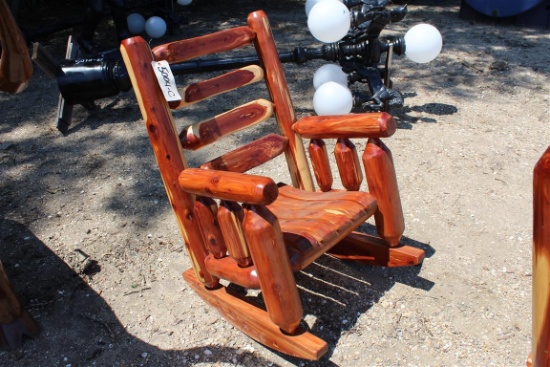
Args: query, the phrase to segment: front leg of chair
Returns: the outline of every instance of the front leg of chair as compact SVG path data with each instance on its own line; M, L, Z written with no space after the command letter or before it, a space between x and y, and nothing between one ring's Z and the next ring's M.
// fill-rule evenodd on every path
M378 209L375 215L375 222L377 231L380 237L386 241L390 247L394 247L398 245L403 233L405 229L404 220L394 165L390 150L386 146L379 138L372 138L368 140L362 159L365 169L369 191L376 198L378 205Z
M302 305L284 242L280 226L276 217L265 206L251 206L245 216L243 226L244 232L259 279L266 307L272 321L288 334L293 334L300 324L303 314Z

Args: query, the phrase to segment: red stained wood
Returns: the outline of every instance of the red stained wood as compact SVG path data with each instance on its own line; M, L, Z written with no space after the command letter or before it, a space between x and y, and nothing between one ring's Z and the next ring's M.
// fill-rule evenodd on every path
M391 115L385 112L379 113L369 113L353 114L337 116L308 116L302 118L292 126L292 129L303 137L312 139L329 138L375 138L388 137L394 134L396 130L396 121Z
M27 86L32 75L33 69L28 47L15 19L12 14L6 0L0 0L0 42L2 49L0 64L0 91L11 93L18 93L24 90Z
M386 241L374 236L358 232L353 232L335 246L330 249L328 253L340 259L355 261L371 265L390 267L398 267L418 265L424 260L425 254L423 250L410 246L388 247Z
M154 57L156 61L161 60L166 60L170 63L176 63L213 53L228 51L237 48L250 44L254 40L255 36L254 32L249 27L239 27L225 30L210 34L189 39L177 41L155 47L153 50Z
M309 144L308 149L315 177L319 187L321 191L325 192L331 190L333 181L329 160L327 153L326 146L322 139L312 139Z
M280 226L275 216L266 208L262 206L252 206L246 213L243 225L244 232L260 281L263 297L271 320L287 333L294 334L299 326L303 313L302 307L296 284L286 250Z
M213 169L225 171L239 172L243 173L262 164L283 153L288 143L288 139L282 136L274 134L270 134L240 147L213 160L202 165L201 168L206 169Z
M256 33L256 38L254 42L258 56L265 72L265 80L269 90L272 100L276 107L275 112L279 128L289 140L289 144L285 153L293 185L302 188L306 190L313 191L314 187L305 154L305 150L301 138L293 133L292 126L296 120L293 103L290 97L286 80L274 41L266 14L262 11L258 11L251 13L248 17L248 24Z
M218 279L210 275L205 268L204 260L208 254L207 248L203 241L199 226L193 213L194 207L194 196L180 189L178 182L179 175L187 166L180 147L170 110L163 96L151 66L153 59L148 43L140 37L133 37L122 41L120 49L133 86L148 133L166 191L191 258L197 277L209 287L217 287Z
M251 265L252 261L246 240L245 240L242 228L242 222L246 211L237 203L228 201L222 201L218 210L218 221L224 237L230 256L242 267L246 267Z
M195 204L195 210L194 210L197 221L202 234L203 241L211 254L218 259L226 256L227 250L223 235L218 224L217 215L217 204L213 199L206 197L197 197Z
M179 186L185 191L192 194L217 198L223 200L234 201L252 204L263 205L269 204L277 198L278 192L278 188L272 178L225 171L208 170L193 168L188 168L181 172L179 176Z
M178 109L203 100L207 98L221 94L255 82L263 78L263 69L256 65L252 65L236 70L234 70L211 79L206 80L191 84L187 87L180 90L180 95L182 95L182 100L175 106L171 105L171 108Z
M389 246L394 247L398 245L405 228L403 215L393 160L390 151L380 139L369 139L366 146L363 156L363 161L365 169L369 191L376 199L378 204L378 209L375 215L375 222L377 231L380 237L387 241Z
M342 184L348 191L359 191L363 178L363 176L356 148L354 144L348 139L340 138L335 145L334 153Z
M369 193L359 192L338 191L326 192L310 192L297 189L290 186L281 186L279 190L279 196L277 200L267 207L278 217L286 244L295 251L293 255L299 255L293 261L293 269L303 269L334 245L367 219L375 213L377 207L375 199Z
M212 143L224 136L241 130L267 120L273 114L273 105L267 100L260 99L243 105L226 112L218 115L211 119L194 124L183 131L179 135L183 149L195 150Z
M318 360L329 350L326 342L301 328L297 328L294 334L290 335L281 331L271 320L267 312L259 307L248 302L240 295L224 287L213 290L206 290L196 279L192 271L188 270L183 275L186 281L202 299L218 310L222 316L238 329L260 343L270 348L289 355L308 360Z
M223 279L248 289L260 289L260 284L255 267L251 266L244 268L240 266L232 257L226 257L218 259L211 255L206 258L205 263L208 270L211 274L221 279Z
M550 146L539 160L534 169L533 184L533 272L532 295L533 299L532 340L532 351L531 355L533 367L545 367L550 365L550 289L548 285L548 279L550 279Z

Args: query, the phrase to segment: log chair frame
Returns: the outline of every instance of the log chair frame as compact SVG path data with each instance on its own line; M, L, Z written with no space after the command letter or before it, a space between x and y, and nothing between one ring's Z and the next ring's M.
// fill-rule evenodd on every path
M392 135L396 128L395 120L387 113L357 114L342 116L307 117L297 120L266 15L261 10L248 15L248 25L151 48L140 36L124 40L121 49L148 132L164 184L194 267L184 272L184 278L195 291L236 327L257 341L278 351L305 359L317 360L328 350L326 342L300 327L303 311L293 272L303 269L323 254L382 266L405 266L420 264L425 256L423 250L398 244L405 227L391 153L380 139ZM252 43L258 54L261 65L237 70L181 89L182 101L167 103L163 96L152 69L152 61L179 62L211 53L232 50ZM171 111L253 82L265 79L271 100L257 100L193 125L180 133L176 131ZM200 149L220 137L264 121L274 112L281 135L270 134L195 168L189 167L182 151ZM286 156L292 185L277 184L269 177L247 174L248 170L282 153ZM250 303L220 284L220 278L247 288L260 288L267 310ZM332 189L332 175L323 139L337 138L335 156L345 190ZM370 193L358 191L363 177L357 152L350 138L368 138L363 158ZM366 219L374 215L379 237L368 236L355 231ZM310 138L309 153L319 190L315 192L302 138Z

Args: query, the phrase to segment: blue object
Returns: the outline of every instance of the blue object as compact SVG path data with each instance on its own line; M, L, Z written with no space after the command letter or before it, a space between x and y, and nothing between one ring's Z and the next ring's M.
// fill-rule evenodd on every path
M508 17L517 15L525 12L545 1L543 0L464 0L468 5L477 11L483 14L494 17Z

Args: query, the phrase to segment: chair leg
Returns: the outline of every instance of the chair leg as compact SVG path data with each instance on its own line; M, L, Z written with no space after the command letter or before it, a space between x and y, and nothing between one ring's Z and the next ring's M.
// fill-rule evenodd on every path
M243 226L244 232L250 251L252 259L257 271L264 300L271 319L276 324L286 333L293 334L299 325L303 315L303 311L301 302L280 227L276 217L266 208L262 206L252 206L245 216Z
M374 236L358 232L353 232L345 238L327 252L338 259L356 261L370 265L393 267L413 266L421 263L425 257L425 252L415 247L405 245L397 247L388 247L386 241Z
M4 345L13 348L21 346L24 335L35 338L39 334L39 330L38 326L31 316L22 308L16 295L12 288L0 262L0 345Z
M303 329L298 328L293 335L282 332L279 327L272 322L267 312L259 307L248 302L241 296L224 287L211 290L207 289L195 276L193 269L189 269L183 273L184 278L194 291L207 303L218 310L221 315L234 326L253 339L270 348L295 357L311 360L318 360L327 352L328 346L326 342Z
M380 139L376 138L372 138L368 140L363 156L363 159L369 190L376 198L378 205L378 209L375 215L375 222L377 231L380 237L386 241L391 248L397 246L405 229L404 220L401 204L393 160L390 151Z

